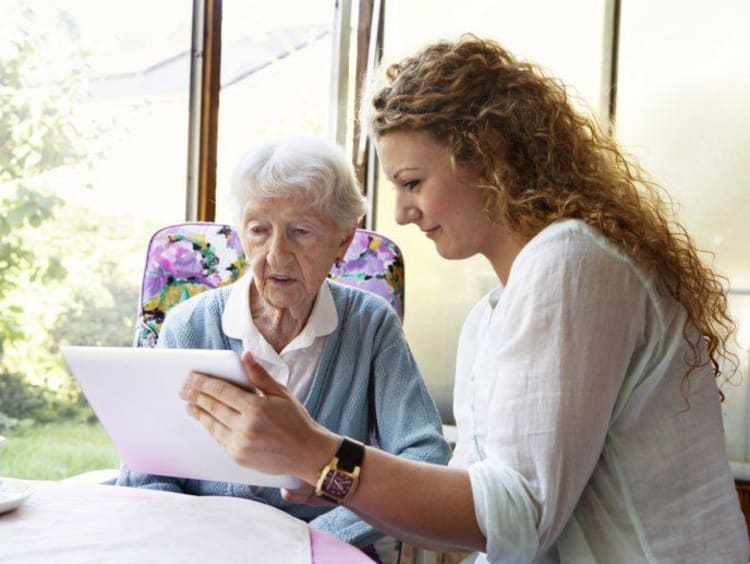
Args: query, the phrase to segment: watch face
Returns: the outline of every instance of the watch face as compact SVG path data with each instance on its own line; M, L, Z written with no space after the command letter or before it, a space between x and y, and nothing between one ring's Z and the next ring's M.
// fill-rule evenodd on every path
M343 499L348 494L354 483L354 479L349 474L338 472L335 470L330 470L324 480L322 489L329 495L338 499Z

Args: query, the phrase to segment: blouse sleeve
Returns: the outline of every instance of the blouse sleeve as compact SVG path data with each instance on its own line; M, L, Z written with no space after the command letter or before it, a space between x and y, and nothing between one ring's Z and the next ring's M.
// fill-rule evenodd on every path
M629 259L591 238L564 237L530 242L518 257L490 324L491 353L485 367L474 367L488 385L484 410L488 428L483 458L469 467L477 520L487 539L487 554L491 562L528 562L549 550L565 527L602 452L612 413L633 354L643 342L648 291Z

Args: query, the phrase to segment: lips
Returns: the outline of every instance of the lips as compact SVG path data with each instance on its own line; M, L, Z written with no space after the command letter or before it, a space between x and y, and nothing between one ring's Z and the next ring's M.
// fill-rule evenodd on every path
M440 226L436 226L428 229L422 229L423 233L429 238L434 238L435 234L436 235L440 228Z
M277 283L288 283L293 282L296 280L295 279L289 276L288 276L276 274L275 275L271 275L267 277L267 280L270 281Z

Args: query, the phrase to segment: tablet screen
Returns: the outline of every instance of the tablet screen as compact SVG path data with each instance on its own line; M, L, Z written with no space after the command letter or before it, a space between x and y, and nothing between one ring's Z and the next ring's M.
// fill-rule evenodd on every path
M223 378L245 388L249 385L237 354L227 350L63 346L61 352L69 370L80 386L86 398L116 447L123 462L133 471L176 477L230 482L293 489L300 483L292 476L266 474L237 464L222 448L201 424L187 413L185 403L178 395L184 380L192 370Z

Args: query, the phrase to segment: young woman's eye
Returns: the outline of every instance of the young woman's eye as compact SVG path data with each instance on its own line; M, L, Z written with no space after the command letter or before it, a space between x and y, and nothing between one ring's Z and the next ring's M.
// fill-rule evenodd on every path
M405 182L403 185L405 189L409 191L413 191L418 186L420 181L418 180L410 180L412 181Z

